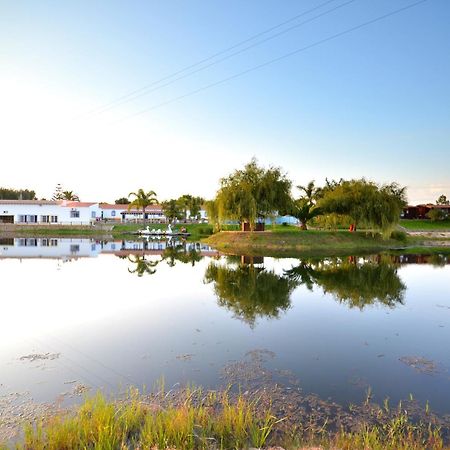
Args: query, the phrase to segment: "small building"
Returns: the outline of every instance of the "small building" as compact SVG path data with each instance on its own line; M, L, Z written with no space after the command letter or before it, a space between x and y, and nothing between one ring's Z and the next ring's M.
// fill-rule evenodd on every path
M161 205L151 205L146 208L144 217L142 209L132 208L128 210L128 204L127 208L121 212L122 220L125 221L137 221L146 220L150 222L157 223L165 222L168 220L165 216Z
M450 205L438 205L429 203L431 204L420 204L415 206L409 205L403 208L401 218L406 219L428 219L427 213L433 209L441 210L445 217L449 217L450 213Z
M100 214L98 219L103 220L107 220L122 221L122 213L126 213L128 209L128 204L115 204L99 203L99 210Z

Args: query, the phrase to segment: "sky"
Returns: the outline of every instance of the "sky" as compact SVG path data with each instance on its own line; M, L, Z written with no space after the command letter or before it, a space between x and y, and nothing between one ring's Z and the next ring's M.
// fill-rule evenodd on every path
M314 179L320 186L327 179L364 177L381 183L395 181L408 187L409 203L434 202L440 194L450 195L450 1L428 0L390 15L418 0L230 0L174 0L144 1L90 0L64 1L0 0L0 186L35 189L39 198L50 198L58 182L87 201L112 201L140 188L156 191L161 201L187 193L213 198L222 177L256 157L263 166L281 166L297 186Z

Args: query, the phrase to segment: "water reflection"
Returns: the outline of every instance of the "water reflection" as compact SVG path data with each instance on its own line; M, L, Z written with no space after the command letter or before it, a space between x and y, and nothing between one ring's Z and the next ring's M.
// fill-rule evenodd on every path
M303 260L296 266L284 272L289 279L297 281L299 285L305 285L310 291L316 286L321 288L325 294L331 294L337 300L352 308L356 307L362 309L368 305L379 303L393 308L398 304L403 304L406 287L397 274L398 263L394 262L389 255L366 258L360 258L350 257L346 259L338 258L333 258L318 260Z
M303 286L312 291L317 287L323 290L324 294L331 294L339 303L344 303L349 307L362 309L368 305L378 303L392 308L403 303L406 287L396 272L400 264L387 255L365 258L351 257L347 258L301 259L298 264L278 274L272 269L265 268L263 258L243 257L239 259L235 257L228 258L226 262L211 262L206 269L204 283L213 283L214 291L219 305L233 311L234 315L253 326L258 318L277 318L291 306L291 294L296 287Z
M291 306L290 297L297 284L295 280L276 274L274 270L268 270L253 263L236 265L230 262L226 265L212 262L208 265L204 278L205 283L214 283L214 292L218 300L219 305L232 311L236 317L243 320L253 327L258 317L278 318L281 312L286 310Z

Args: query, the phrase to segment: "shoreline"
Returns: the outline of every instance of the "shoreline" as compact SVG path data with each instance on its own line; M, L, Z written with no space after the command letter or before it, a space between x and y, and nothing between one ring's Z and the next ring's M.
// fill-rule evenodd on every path
M361 231L350 233L346 231L286 231L244 232L238 231L221 231L201 241L226 254L245 254L251 256L257 256L292 257L309 255L314 256L336 256L354 254L361 254L385 252L400 252L411 253L412 249L416 253L435 253L439 252L450 253L450 239L439 236L431 237L429 231L426 236L405 236L405 239L388 239L384 240L380 237Z

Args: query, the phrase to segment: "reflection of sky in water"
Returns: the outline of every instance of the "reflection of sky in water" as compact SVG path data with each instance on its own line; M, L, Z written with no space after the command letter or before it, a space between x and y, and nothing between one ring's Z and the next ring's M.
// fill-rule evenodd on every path
M0 330L0 393L30 390L36 400L49 400L72 387L64 382L75 380L96 387L111 389L129 383L150 386L163 375L167 384L192 381L198 384L213 386L219 383L220 370L229 361L242 359L248 350L266 348L277 354L268 364L273 368L292 370L298 377L304 390L345 402L361 400L369 384L378 399L388 396L394 401L411 393L421 400L430 400L432 408L450 412L450 374L445 371L434 375L418 373L398 360L401 356L422 356L441 365L441 369L450 368L450 302L448 286L450 266L436 268L429 265L406 265L397 270L407 288L404 304L391 309L376 303L361 310L339 302L316 286L311 292L304 285L293 289L290 308L280 312L278 319L257 318L253 327L235 317L236 313L218 305L213 283L204 284L204 275L212 259L204 258L194 266L177 261L173 268L164 261L157 265L155 274L139 277L128 272L134 267L130 261L106 254L93 258L85 258L66 263L53 259L0 259L0 275L2 322ZM266 258L263 265L279 275L299 262L295 259L277 260ZM17 360L23 355L46 352L62 354L59 359L33 362ZM148 260L159 260L161 256L153 255Z

